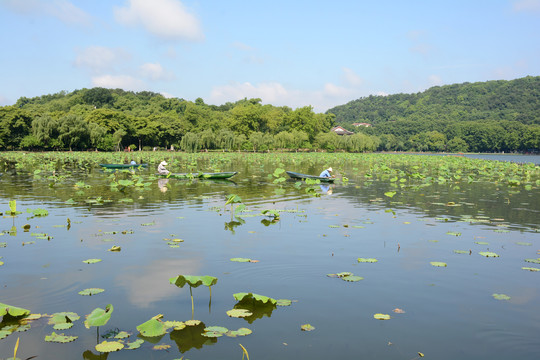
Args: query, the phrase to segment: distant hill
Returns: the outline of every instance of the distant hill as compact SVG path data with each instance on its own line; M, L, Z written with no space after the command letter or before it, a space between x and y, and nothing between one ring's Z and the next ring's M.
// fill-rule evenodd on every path
M375 126L394 121L435 122L450 123L458 121L492 121L496 122L505 120L514 121L527 125L540 124L540 76L522 78L508 81L504 80L437 86L416 94L398 94L386 96L371 96L351 101L346 104L329 109L327 113L336 114L335 123L349 129L353 129L352 123L368 123Z

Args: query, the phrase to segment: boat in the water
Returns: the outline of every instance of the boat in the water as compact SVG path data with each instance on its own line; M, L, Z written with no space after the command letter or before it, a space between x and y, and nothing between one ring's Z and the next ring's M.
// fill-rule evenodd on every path
M158 176L163 178L186 179L226 179L230 178L239 172L217 172L215 173L170 173L167 175L158 174Z
M125 169L142 167L145 168L149 165L145 163L141 164L99 164L101 167L109 169Z
M329 177L323 177L312 175L304 174L290 171L286 171L290 178L295 179L308 179L319 180L323 182L331 183L335 181L335 178Z

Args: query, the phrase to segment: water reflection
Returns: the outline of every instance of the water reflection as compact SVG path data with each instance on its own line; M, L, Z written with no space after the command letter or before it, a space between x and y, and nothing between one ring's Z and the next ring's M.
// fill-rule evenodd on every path
M158 180L158 184L159 190L163 193L164 193L168 190L167 185L169 181L169 179L165 178L161 178L159 179Z
M206 326L203 322L202 322L197 325L193 326L187 326L181 330L175 330L170 333L170 339L175 342L180 352L184 353L188 351L193 348L196 349L201 349L205 345L212 345L217 343L217 338L212 338L206 337L202 335Z

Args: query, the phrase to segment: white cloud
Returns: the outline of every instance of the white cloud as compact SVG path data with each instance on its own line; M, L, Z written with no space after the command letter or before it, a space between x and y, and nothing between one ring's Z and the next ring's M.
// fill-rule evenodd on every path
M252 51L253 49L252 47L244 43L240 42L235 42L231 44L232 47L239 50L246 51Z
M514 11L521 12L540 12L540 0L518 0L513 2L513 7Z
M429 85L430 86L439 86L443 84L443 82L440 76L436 75L430 75L428 79Z
M111 70L117 66L131 60L131 55L126 50L119 48L111 48L99 46L92 46L79 51L75 60L75 65L79 67L87 68L94 73L98 73Z
M70 25L72 24L86 26L90 26L92 22L92 17L87 13L74 5L70 1L64 0L55 0L51 1L43 0L3 0L2 3L13 11L27 15L43 15L55 17L64 23Z
M356 74L353 70L349 68L343 67L343 78L345 83L351 86L358 86L362 85L363 81L361 77Z
M116 18L119 23L130 26L141 26L154 35L165 39L178 40L182 39L186 40L197 41L203 40L204 36L199 21L196 16L188 12L185 6L179 0L128 0L127 7L117 7L114 12Z
M103 75L101 76L97 76L92 78L92 84L94 87L115 88L120 88L126 90L135 91L139 91L146 90L146 87L143 81L134 77L127 75Z
M8 98L3 96L3 95L0 94L0 106L4 106L9 104L13 104L14 103L10 102Z
M277 106L288 106L294 109L306 106L312 106L316 112L323 112L336 105L340 105L362 96L358 90L338 86L331 83L325 84L321 90L309 91L305 91L293 89L288 89L280 83L263 83L255 85L248 82L242 83L234 83L227 85L217 86L212 89L209 101L210 103L221 104L228 102L234 102L246 98L260 98L263 103L270 104Z
M165 71L161 64L157 63L145 63L140 68L142 76L149 79L153 81L164 80L170 80L174 79L174 75L172 73Z

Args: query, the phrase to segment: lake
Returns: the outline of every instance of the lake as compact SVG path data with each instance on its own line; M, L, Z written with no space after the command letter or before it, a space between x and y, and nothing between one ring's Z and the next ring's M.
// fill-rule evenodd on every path
M15 343L20 338L17 357L24 359L33 356L43 359L242 359L244 346L251 359L346 359L353 358L410 360L424 357L434 359L537 359L540 353L540 270L540 172L540 167L462 157L433 157L392 154L199 154L148 153L132 155L150 167L133 171L105 171L96 164L106 161L104 154L85 154L54 162L46 154L14 159L4 153L0 193L0 288L0 302L43 315L27 325L6 321L0 323L0 359L12 357ZM153 175L160 159L167 159L171 172L239 171L230 181L161 179ZM199 320L175 331L171 326L161 336L143 337L136 328L159 314L161 322ZM316 175L331 165L337 180L331 185L301 182L289 179L283 169ZM181 275L208 275L218 279L214 286L177 287L168 279ZM106 325L86 329L85 316L110 304L114 307ZM248 336L203 337L204 327L249 328ZM291 300L291 304L236 300L233 294L251 293L279 300ZM100 354L95 345L105 342L122 342L123 350ZM78 337L66 343L44 341L52 333ZM251 310L248 317L231 317L226 313L234 308ZM54 330L51 315L65 312L77 313L60 316L60 330ZM78 292L96 287L105 291L86 297ZM144 340L137 349L125 349L139 338ZM18 215L9 213L15 199ZM389 320L379 320L376 314L389 315ZM307 323L315 328L311 331L301 330ZM102 260L95 263L82 262L91 259Z

